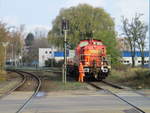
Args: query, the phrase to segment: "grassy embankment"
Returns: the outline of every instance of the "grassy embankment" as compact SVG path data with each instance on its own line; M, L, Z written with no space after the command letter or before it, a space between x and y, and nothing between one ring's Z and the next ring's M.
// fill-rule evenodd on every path
M150 70L145 68L133 68L120 65L120 66L117 67L119 68L112 69L111 74L107 79L108 80L114 82L112 83L120 84L126 86L128 86L135 89L150 89Z
M42 83L42 88L40 88L44 91L57 91L72 90L88 90L86 83L81 83L76 81L69 78L67 78L67 82L66 84L62 83L62 73L54 72L38 71L40 72L33 72L39 75L40 77L41 75Z

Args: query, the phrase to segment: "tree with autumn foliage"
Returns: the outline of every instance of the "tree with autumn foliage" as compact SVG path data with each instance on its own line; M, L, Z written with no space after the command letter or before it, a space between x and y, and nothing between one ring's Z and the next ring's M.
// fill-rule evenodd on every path
M4 48L3 43L7 42L9 37L9 32L7 27L5 26L8 25L0 21L0 70L2 71L4 67L5 61L5 46Z

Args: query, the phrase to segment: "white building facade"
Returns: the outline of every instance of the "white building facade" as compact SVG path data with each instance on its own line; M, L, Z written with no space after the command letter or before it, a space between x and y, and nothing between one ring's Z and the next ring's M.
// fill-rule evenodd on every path
M122 54L122 56L121 63L131 65L132 63L132 61L131 52L127 51L123 51ZM142 64L141 53L138 51L136 51L135 54L135 59L134 57L135 62L135 66L140 66ZM149 64L149 52L145 51L144 54L145 58L144 59L144 64L147 65Z
M54 51L56 51L56 49L52 48L39 48L39 67L41 67L45 66L45 61L54 57Z
M57 49L51 48L39 48L39 67L44 67L45 65L45 61L49 59L55 59L57 61L63 60L64 58L64 52L60 51L57 51ZM67 58L73 58L75 55L75 51L73 50L68 50L67 53Z

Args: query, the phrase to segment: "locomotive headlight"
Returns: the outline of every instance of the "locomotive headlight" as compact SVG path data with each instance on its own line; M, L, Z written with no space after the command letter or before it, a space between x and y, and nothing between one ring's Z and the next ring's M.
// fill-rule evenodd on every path
M89 72L90 71L89 68L84 68L84 72Z
M102 65L101 70L103 73L108 73L108 71L109 71L107 67L103 67Z

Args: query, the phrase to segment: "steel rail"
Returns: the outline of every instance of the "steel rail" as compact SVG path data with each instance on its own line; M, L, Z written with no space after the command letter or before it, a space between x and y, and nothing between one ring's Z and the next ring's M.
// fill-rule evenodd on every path
M36 87L34 92L30 98L28 99L27 100L18 110L16 113L21 113L22 110L28 105L32 98L36 96L38 93L40 89L41 85L41 80L38 76L28 72L23 71L19 71L19 72L27 74L35 78L36 79L38 84L37 83L37 87Z
M5 97L6 96L7 96L20 87L24 84L27 79L26 76L21 73L14 71L11 72L15 72L19 74L20 76L21 74L22 79L17 85L5 93L1 96L0 97L1 98ZM9 69L9 71L10 71L10 70Z
M124 86L119 86L116 84L111 83L107 81L102 80L101 82L115 88L120 89L126 89L128 88L122 87ZM129 91L131 91L144 97L147 97L145 95L132 89L128 89Z
M97 89L101 89L108 92L118 98L126 103L136 109L136 111L137 111L141 113L145 113L145 111L144 111L138 107L132 104L126 100L116 94L111 91L107 89L102 88L90 82L87 82L88 84L96 88ZM107 83L106 85L108 85Z
M120 89L124 89L124 88L115 84L102 80L101 82L103 82L103 83L115 88Z

